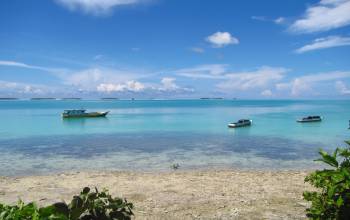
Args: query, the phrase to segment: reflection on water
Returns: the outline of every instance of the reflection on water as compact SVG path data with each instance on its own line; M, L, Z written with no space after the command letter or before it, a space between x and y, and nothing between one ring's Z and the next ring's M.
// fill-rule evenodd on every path
M172 162L180 161L183 168L223 166L232 167L262 169L267 168L284 169L308 168L314 165L313 159L317 157L317 148L326 147L321 143L309 143L282 138L243 135L249 133L250 127L230 131L228 135L209 135L163 132L165 133L123 134L95 135L61 136L26 138L14 140L0 141L0 149L3 154L0 157L0 175L13 175L25 173L46 173L54 171L64 171L72 169L78 170L85 169L111 169L162 170L167 169ZM85 120L74 120L78 127ZM8 170L10 164L12 168Z
M62 118L62 122L63 126L70 129L73 128L85 128L85 126L92 126L97 125L100 123L108 123L108 119L109 120L107 117L96 117L94 118Z

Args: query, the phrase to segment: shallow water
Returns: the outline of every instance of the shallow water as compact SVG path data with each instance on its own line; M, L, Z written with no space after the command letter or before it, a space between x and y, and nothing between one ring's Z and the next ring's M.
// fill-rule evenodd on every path
M0 101L0 113L1 117L0 130L0 175L14 175L41 174L71 170L105 169L110 170L168 170L171 164L179 163L182 169L217 167L233 167L247 169L309 169L317 166L312 160L316 157L318 148L322 147L330 150L342 144L343 140L350 138L350 130L348 130L348 121L350 117L350 101L304 101L200 100L124 101L120 100L106 101L58 101L52 100L24 101ZM62 119L60 114L64 109L83 108L93 111L111 111L107 118L69 119ZM253 118L253 126L239 129L227 129L227 123L242 118ZM313 114L322 115L325 119L320 123L301 124L294 122L297 118Z

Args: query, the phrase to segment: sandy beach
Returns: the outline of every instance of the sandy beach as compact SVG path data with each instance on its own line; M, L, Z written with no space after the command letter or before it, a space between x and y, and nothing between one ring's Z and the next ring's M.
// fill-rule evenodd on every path
M113 196L125 197L135 205L135 213L136 219L305 219L305 208L308 204L302 199L302 191L313 188L304 182L307 171L249 171L229 170L179 171L156 173L134 172L76 172L42 176L10 177L0 177L0 202L14 203L20 198L26 202L35 201L40 205L47 204L63 200L69 202L72 196L79 193L84 186L98 187L99 189L108 188Z

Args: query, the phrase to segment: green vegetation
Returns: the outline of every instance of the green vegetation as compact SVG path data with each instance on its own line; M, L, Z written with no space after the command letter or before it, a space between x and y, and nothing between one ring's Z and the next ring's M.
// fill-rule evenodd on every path
M63 202L58 203L45 207L39 207L34 203L25 204L20 200L17 205L11 206L0 204L0 220L129 220L133 214L132 210L134 205L120 198L113 198L106 189L100 192L95 188L95 192L90 192L90 188L85 187L79 196L74 196L70 204L67 204Z
M319 170L312 173L305 178L305 181L308 182L315 187L319 189L317 192L310 192L308 191L304 192L304 199L311 202L311 207L306 209L307 215L310 219L324 220L333 219L341 220L350 219L350 141L346 141L348 146L345 148L337 148L331 155L321 149L320 152L321 158L315 161L320 161L332 167L329 169Z

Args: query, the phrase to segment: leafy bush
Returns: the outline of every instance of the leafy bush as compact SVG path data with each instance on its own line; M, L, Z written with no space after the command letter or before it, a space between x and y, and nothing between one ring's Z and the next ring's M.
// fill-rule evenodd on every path
M70 204L67 204L63 202L58 203L45 207L40 208L34 203L25 204L20 200L17 205L12 206L0 204L0 220L129 220L133 214L132 210L134 205L120 198L113 198L106 189L100 192L95 188L95 192L90 192L90 188L85 187L79 196L74 196Z
M337 148L331 155L321 149L320 152L321 158L317 160L325 163L332 167L331 169L318 170L312 173L305 178L305 181L308 182L315 187L319 189L317 192L311 192L307 191L303 193L304 199L311 202L311 207L306 209L307 215L310 219L317 219L321 220L328 219L336 219L341 220L346 219L350 219L350 141L347 141L348 148Z

